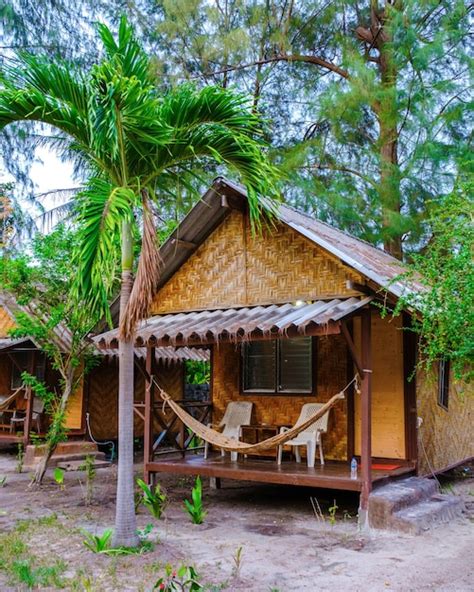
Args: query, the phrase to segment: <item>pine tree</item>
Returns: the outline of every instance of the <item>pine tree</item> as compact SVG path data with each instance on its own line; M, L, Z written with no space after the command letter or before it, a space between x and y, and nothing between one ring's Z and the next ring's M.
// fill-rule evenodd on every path
M289 171L288 195L296 204L379 245L399 258L404 250L420 247L425 235L426 206L438 196L450 192L456 172L455 159L469 149L469 126L466 104L469 99L467 42L469 33L467 5L462 1L432 0L347 0L261 1L231 0L208 3L203 0L160 0L155 3L159 23L155 31L162 73L171 80L187 77L204 84L236 85L253 93L255 106L271 117L275 158Z

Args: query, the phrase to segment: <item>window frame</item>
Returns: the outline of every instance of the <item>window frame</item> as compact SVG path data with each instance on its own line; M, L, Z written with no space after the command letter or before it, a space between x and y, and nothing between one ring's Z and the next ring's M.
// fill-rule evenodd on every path
M450 360L445 358L439 359L438 368L438 386L437 399L438 405L446 411L450 410L449 409L449 400L450 378Z
M246 343L241 343L240 368L240 394L243 396L253 395L264 396L295 396L308 397L315 396L317 391L317 338L313 337L309 337L311 350L310 354L311 364L311 390L278 390L278 386L280 370L280 348L279 344L283 339L275 339L276 344L275 351L275 390L263 389L245 389L245 362L246 364L245 351Z

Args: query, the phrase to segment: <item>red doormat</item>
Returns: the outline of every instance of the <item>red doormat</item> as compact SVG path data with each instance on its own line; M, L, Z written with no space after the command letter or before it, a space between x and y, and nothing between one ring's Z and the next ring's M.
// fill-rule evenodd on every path
M401 465L391 464L372 464L371 466L373 470L394 470L400 468Z

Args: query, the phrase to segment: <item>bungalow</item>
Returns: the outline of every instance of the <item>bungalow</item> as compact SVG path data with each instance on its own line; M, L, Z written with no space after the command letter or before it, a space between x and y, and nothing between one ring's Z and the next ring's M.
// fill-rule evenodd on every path
M16 327L15 315L21 307L8 296L3 293L0 297L0 443L10 444L21 443L27 448L27 460L41 452L29 446L33 435L43 437L48 428L48 418L43 409L43 404L22 381L22 372L28 371L43 381L52 390L59 390L59 375L53 368L34 338L12 338L9 333ZM69 451L76 457L79 449L89 453L97 453L95 442L116 440L118 425L118 359L116 350L96 352L100 359L71 397L67 408L66 425L68 432L68 444L60 446L61 458ZM208 349L197 349L164 347L155 349L156 366L159 370L163 386L177 400L183 401L185 397L185 361L209 362L210 355ZM139 438L143 437L144 378L140 371L144 366L145 350L137 347L135 354L137 370L135 384L135 435ZM68 331L59 326L56 332L65 352L68 348ZM209 409L205 402L185 401L185 405L193 409ZM166 420L157 411L157 420L162 430ZM171 430L170 435L176 436L176 430ZM173 437L168 437L168 443L173 441Z
M252 232L244 189L219 177L160 249L163 266L150 318L139 324L135 346L147 348L147 382L144 465L147 480L160 471L250 481L279 483L361 491L361 510L366 509L372 486L403 475L423 475L444 470L474 456L472 428L474 398L458 396L447 364L441 365L437 383L418 371L414 377L417 346L415 334L402 329L410 325L410 310L400 317L382 316L380 303L395 303L406 286L396 279L405 270L401 262L371 245L285 205L279 207L277 216L259 232ZM155 348L168 347L209 347L211 351L211 393L214 422L220 422L230 402L251 402L251 425L241 431L241 441L254 442L279 433L284 426L294 426L305 403L324 403L343 390L346 396L331 407L327 428L321 436L327 463L310 466L287 459L287 446L280 464L275 454L241 455L237 458L209 453L208 457L182 454L179 458L158 456L155 415L159 398L150 375L160 380L160 370L153 361ZM118 347L117 329L96 337L99 347L111 349ZM351 473L351 459L358 460L358 474ZM360 381L360 388L354 388L354 376Z

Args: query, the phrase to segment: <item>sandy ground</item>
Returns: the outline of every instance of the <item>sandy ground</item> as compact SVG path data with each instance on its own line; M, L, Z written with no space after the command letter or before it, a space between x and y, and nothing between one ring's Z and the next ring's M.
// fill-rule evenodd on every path
M464 498L468 508L463 518L417 537L377 531L360 534L355 517L358 497L335 492L271 486L261 486L225 481L221 490L205 490L205 504L209 513L203 526L192 525L182 508L182 500L190 494L193 479L163 475L161 481L171 500L164 516L148 537L156 543L152 551L138 556L112 557L92 553L83 544L83 529L98 533L113 526L116 467L98 470L94 485L94 501L89 507L84 504L84 474L67 472L63 490L58 486L49 473L41 490L28 489L29 475L15 473L16 461L14 455L0 452L0 476L7 476L5 487L0 488L0 542L10 532L18 532L27 545L33 565L50 565L58 560L62 562L62 585L64 589L90 591L149 591L168 563L175 567L182 564L195 565L207 590L260 592L347 591L449 591L458 592L474 590L474 479L465 479L448 486L451 492ZM0 591L24 590L2 566L0 561ZM316 495L327 518L323 523L315 518L309 499ZM140 528L153 521L142 506L137 517ZM327 515L336 493L337 522L332 526ZM240 569L236 569L236 552L241 547ZM59 586L40 589L57 590Z

